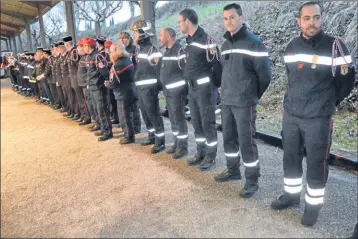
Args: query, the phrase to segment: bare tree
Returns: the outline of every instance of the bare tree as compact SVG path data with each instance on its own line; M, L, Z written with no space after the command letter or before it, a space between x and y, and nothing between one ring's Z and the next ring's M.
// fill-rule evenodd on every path
M121 1L74 1L75 5L76 5L75 12L79 20L82 20L95 22L95 33L98 37L100 35L100 31L101 23L104 23L106 19L118 11L123 7L123 2Z

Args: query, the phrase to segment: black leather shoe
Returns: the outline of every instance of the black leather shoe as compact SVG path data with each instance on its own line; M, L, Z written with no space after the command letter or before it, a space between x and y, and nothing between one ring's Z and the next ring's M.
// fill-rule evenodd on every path
M253 182L247 181L246 182L243 189L240 191L239 195L244 198L248 198L253 196L256 192L258 190L259 186L257 182Z
M301 223L303 226L310 227L314 226L317 222L319 214L319 212L321 208L321 206L318 206L310 205L306 203L304 213L301 220Z
M226 168L223 172L215 176L215 181L218 182L225 182L231 180L241 180L241 175L240 171L233 173L235 172L231 172L227 169Z
M215 163L215 159L210 159L206 158L203 160L204 161L200 163L200 170L203 171L209 170Z
M133 137L124 137L119 140L119 144L128 144L135 143L135 138Z
M91 120L89 119L83 119L79 124L80 126L85 125L87 125L91 123Z
M76 114L72 117L72 121L73 119L75 121L80 119L80 116L77 114Z
M65 117L72 115L71 112L66 112L62 115Z
M171 154L175 153L177 149L176 145L172 145L166 152L166 153Z
M119 124L119 120L116 120L112 119L111 122L113 124Z
M111 132L104 132L99 138L98 136L98 141L105 141L113 137L113 133Z
M92 132L99 130L100 130L100 125L96 124L91 128L88 130Z
M101 130L96 132L93 134L96 136L101 136L106 132Z
M222 124L216 124L215 127L216 130L218 131L222 131Z
M203 154L197 153L196 153L194 157L192 159L188 160L188 165L192 166L197 165L198 165L203 161L205 156Z
M72 118L76 115L73 114L71 114L65 117L69 118Z
M172 158L174 159L178 159L183 157L187 155L188 153L188 149L183 148L181 149L177 149L175 153L173 155L172 153Z
M164 110L162 113L162 116L168 118L169 117L169 113L168 110Z
M82 122L84 119L85 118L81 117L75 121L79 122Z
M154 154L158 153L164 150L165 149L165 145L163 144L159 145L154 145L151 150L151 153Z
M155 139L153 138L154 139L147 138L140 144L144 146L149 145L155 144Z
M274 201L271 204L271 208L275 210L279 210L286 209L290 207L294 207L299 205L300 203L300 193L296 194L292 194L292 195L285 192L285 193L280 196Z

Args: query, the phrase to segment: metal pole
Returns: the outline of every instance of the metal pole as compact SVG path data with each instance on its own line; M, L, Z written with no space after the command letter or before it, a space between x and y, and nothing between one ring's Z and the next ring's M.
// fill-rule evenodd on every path
M27 21L25 26L26 28L26 32L28 45L28 49L31 53L32 50L33 52L34 50L32 42L31 31L31 27L29 23Z
M10 51L9 42L8 38L5 42L6 42L6 45L7 51Z
M10 51L14 51L13 50L11 39L11 36L8 40L10 47L8 50Z
M21 35L18 35L17 38L18 38L19 48L19 52L22 53L23 51L23 45L21 37Z
M153 43L154 44L158 43L157 42L155 24L155 19L154 4L152 0L141 0L140 3L141 15L141 19L144 20L151 22L154 36L152 37Z
M13 55L16 56L17 54L17 53L16 38L14 34L12 37L14 47L13 50Z
M45 48L46 46L46 41L44 28L43 17L42 12L41 12L39 3L35 3L37 4L37 7L39 18L40 32L41 46Z
M67 28L69 35L71 35L73 39L73 42L76 42L75 27L74 20L75 22L74 14L73 1L65 1L65 11L67 24Z

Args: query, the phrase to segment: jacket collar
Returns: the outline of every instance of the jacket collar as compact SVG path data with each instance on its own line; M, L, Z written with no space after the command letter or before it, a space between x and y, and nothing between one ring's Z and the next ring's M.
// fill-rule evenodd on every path
M188 36L186 39L186 41L188 44L192 42L196 39L200 38L205 33L204 29L199 26L198 27L196 31L193 35L194 36Z
M321 40L324 35L325 35L323 31L321 30L317 35L311 38L307 39L305 37L304 38L302 32L300 35L300 39L305 43L309 45L313 45L313 46Z
M224 35L224 38L232 42L234 42L240 39L242 39L246 37L248 35L247 31L247 27L244 23L243 25L239 31L232 36L231 37L231 33L227 31Z

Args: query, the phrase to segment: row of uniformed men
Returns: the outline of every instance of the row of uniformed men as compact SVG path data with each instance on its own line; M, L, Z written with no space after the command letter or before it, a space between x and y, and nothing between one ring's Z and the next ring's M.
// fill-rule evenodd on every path
M227 31L224 36L226 40L220 51L213 40L198 24L198 17L194 10L186 9L180 12L178 22L180 30L187 35L185 48L175 40L175 31L169 27L161 30L159 39L167 48L163 55L151 42L151 26L149 22L139 20L130 26L140 50L136 56L136 68L123 44L119 43L113 44L109 56L113 65L109 71L103 58L98 58L94 39L86 38L82 41L87 72L87 83L92 93L104 99L104 85L118 92L123 112L123 129L126 135L127 142L134 142L134 134L130 133L133 116L133 99L138 99L143 119L148 131L148 137L144 144L153 144L152 153L161 152L165 147L164 128L159 109L158 92L163 89L167 104L175 143L167 152L173 154L173 158L180 158L188 153L188 136L184 110L186 97L188 97L197 150L196 155L188 161L189 165L200 165L201 170L207 170L214 164L217 151L217 134L215 128L215 103L213 99L213 89L221 86L222 122L225 154L227 161L227 170L215 177L218 182L241 179L239 150L244 161L246 182L239 194L243 197L252 197L258 189L258 180L260 173L258 150L255 140L256 107L270 82L270 67L268 51L259 38L249 32L245 24L241 7L237 4L229 4L223 10L223 22ZM284 56L289 82L284 101L283 134L284 158L284 194L270 204L273 209L283 209L299 204L302 187L302 161L305 147L307 162L307 188L305 196L305 209L301 223L306 226L315 225L323 202L328 173L327 161L331 143L332 123L331 118L337 105L349 94L353 87L355 71L351 56L342 41L327 35L321 30L322 20L322 9L316 2L307 2L300 7L298 21L302 34L292 40L287 47ZM107 107L102 107L103 113L101 124L102 134L109 138L112 134ZM101 107L96 107L100 116Z

